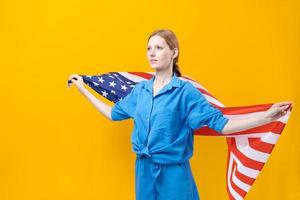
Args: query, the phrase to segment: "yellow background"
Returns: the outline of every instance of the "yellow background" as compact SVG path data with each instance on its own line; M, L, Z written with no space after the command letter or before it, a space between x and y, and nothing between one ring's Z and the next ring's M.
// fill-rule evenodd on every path
M238 1L180 1L176 0L156 1L78 1L33 1L5 1L0 2L1 77L0 176L0 200L37 200L134 199L134 163L135 155L131 150L130 138L133 127L132 121L111 122L98 112L74 87L67 88L67 79L71 73L94 75L114 71L153 71L146 59L146 43L148 35L157 28L171 28L177 35L180 45L179 65L183 74L191 76L198 81L227 106L251 105L289 100L295 101L291 117L270 158L245 199L288 200L300 199L299 119L299 68L299 4L296 0ZM206 137L196 137L194 156L191 161L194 176L196 180L201 199L206 200L228 200L225 187L226 145L224 138ZM94 93L100 99L111 105L114 105L99 95Z

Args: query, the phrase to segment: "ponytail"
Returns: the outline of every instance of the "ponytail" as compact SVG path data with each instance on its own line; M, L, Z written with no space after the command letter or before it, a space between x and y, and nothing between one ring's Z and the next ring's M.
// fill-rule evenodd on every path
M174 60L173 67L173 73L171 74L174 74L175 72L176 76L181 77L181 73L179 69L179 67L177 63L178 62L178 58L177 56Z

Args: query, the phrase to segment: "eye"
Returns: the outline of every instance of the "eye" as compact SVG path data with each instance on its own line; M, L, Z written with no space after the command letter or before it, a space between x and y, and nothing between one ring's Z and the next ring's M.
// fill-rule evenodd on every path
M156 47L159 49L162 49L162 47L160 46Z

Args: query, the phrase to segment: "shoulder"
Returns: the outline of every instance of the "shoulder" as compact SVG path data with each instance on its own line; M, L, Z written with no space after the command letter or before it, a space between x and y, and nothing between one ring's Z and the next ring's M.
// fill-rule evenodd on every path
M139 82L134 85L130 86L131 87L132 87L130 92L128 93L132 93L136 95L137 94L140 92L142 87L143 87L144 83L143 82L145 81L140 81L142 82Z
M195 87L191 82L186 80L186 81L181 80L182 82L182 87L185 89L189 90L193 90L193 88L197 89Z
M191 99L196 99L203 98L203 96L200 90L194 86L191 82L187 81L183 81L183 84L182 89L185 97L186 95L186 98Z
M191 82L187 81L182 81L182 85L183 83L182 87L185 92L189 93L193 93L197 92L195 93L200 93L200 92Z
M145 85L146 81L141 81L137 83L136 83L133 88L136 90L139 90Z

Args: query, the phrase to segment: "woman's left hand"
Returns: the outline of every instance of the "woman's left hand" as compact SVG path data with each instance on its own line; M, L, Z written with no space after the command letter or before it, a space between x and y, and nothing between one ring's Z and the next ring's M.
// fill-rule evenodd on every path
M264 116L267 122L271 122L278 119L279 118L285 115L292 106L292 102L290 101L286 101L288 102L281 102L273 104L270 108L266 111Z

